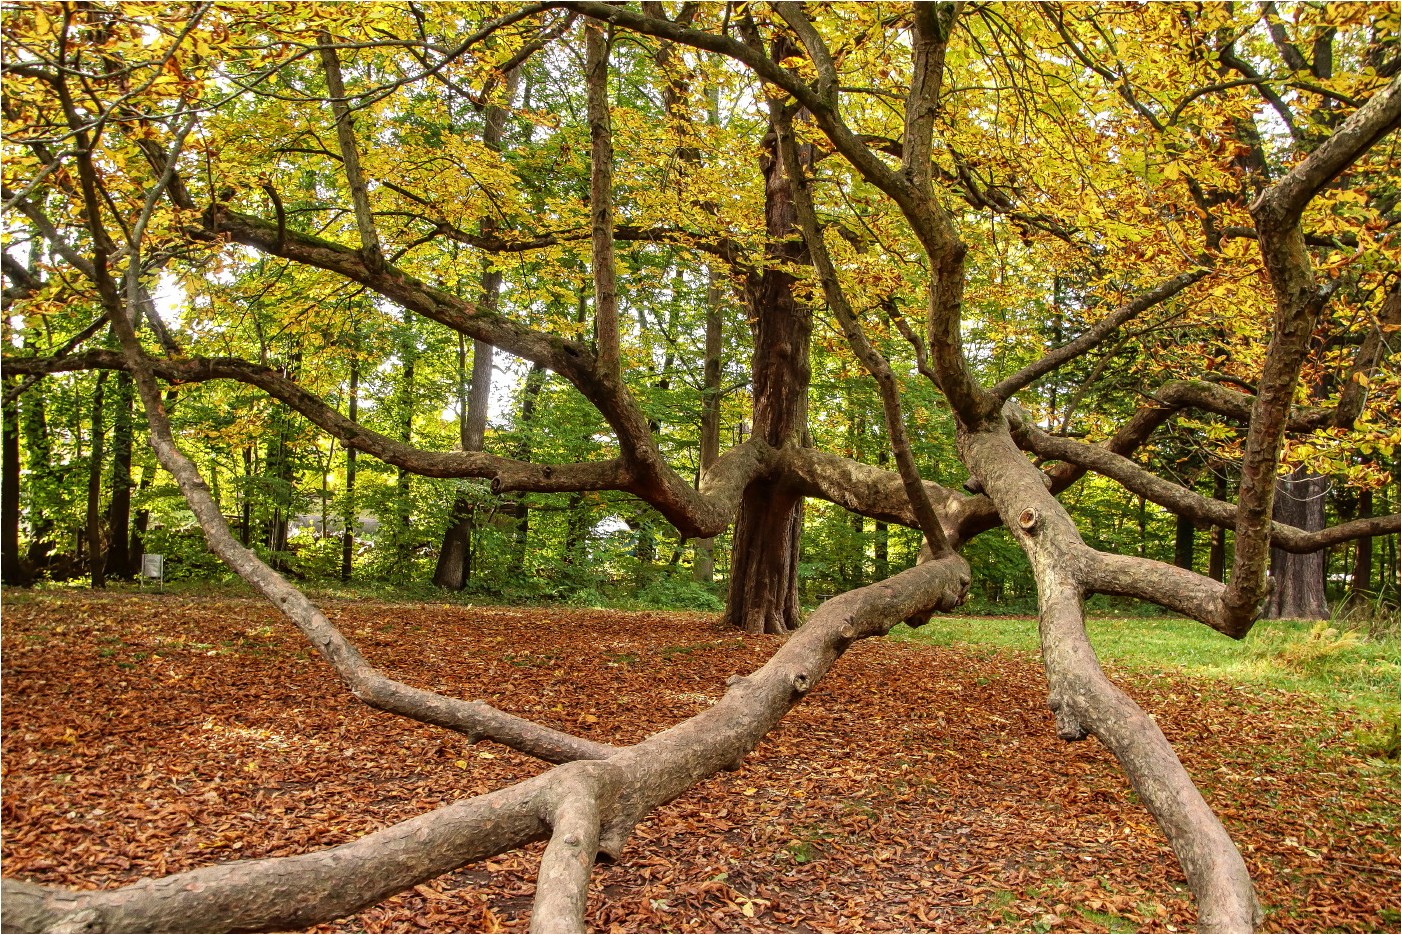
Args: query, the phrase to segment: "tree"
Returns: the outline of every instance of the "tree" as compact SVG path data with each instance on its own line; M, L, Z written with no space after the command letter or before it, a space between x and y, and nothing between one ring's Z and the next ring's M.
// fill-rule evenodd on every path
M1115 754L1179 857L1206 930L1249 931L1260 919L1247 866L1153 721L1100 671L1084 629L1083 599L1105 593L1153 602L1240 639L1265 602L1271 549L1298 554L1398 531L1399 516L1358 518L1316 531L1273 520L1278 474L1299 467L1366 489L1391 483L1351 453L1390 450L1398 438L1391 326L1377 310L1395 285L1397 73L1395 20L1357 4L1279 8L916 4L621 5L583 1L536 4L95 7L36 3L6 13L6 209L54 261L30 285L14 272L7 348L37 335L43 302L61 301L77 324L97 316L121 348L7 354L6 372L18 376L116 370L133 379L161 467L174 479L213 552L283 611L364 703L560 764L532 780L445 807L327 852L212 867L114 891L69 893L6 880L5 927L170 930L291 928L331 919L470 861L546 838L533 930L580 930L592 859L619 855L639 818L746 754L855 641L957 606L970 589L981 533L1003 528L1034 575L1050 704L1061 739L1096 738ZM796 581L803 500L815 498L924 537L922 561L824 602L759 671L735 678L717 705L664 733L622 750L386 678L288 581L233 535L212 485L173 428L162 385L233 381L398 472L396 507L412 520L410 476L489 479L494 495L621 493L644 503L682 537L712 538L736 523L727 618L748 628L785 632L799 621ZM648 322L675 341L681 320L628 312L658 290L647 270L726 265L746 299L753 336L750 434L684 480L668 429L702 416L670 417ZM1142 503L1235 534L1227 583L1153 558L1088 545L1066 505L1111 482ZM435 451L427 418L461 383L433 377L432 360L468 338L528 363L516 441ZM815 349L878 400L888 462L870 463L814 447L809 392ZM1171 426L1233 469L1235 502L1206 496L1157 472L1155 430ZM516 105L500 76L520 69L536 97L516 106L546 132L513 152L486 145L467 115ZM536 462L539 405L555 395L588 429L582 461ZM397 390L345 415L325 400L345 359L326 331L356 335L349 379L398 373ZM180 281L189 313L175 349L146 288L164 274ZM1304 74L1288 51L1332 42L1329 74ZM655 120L654 87L670 112L735 110L731 122ZM482 263L502 268L498 305L484 299ZM1282 117L1285 135L1255 129L1266 107ZM1313 139L1292 117L1308 108L1322 115ZM713 400L719 382L706 372L695 380ZM693 330L712 348L708 317Z

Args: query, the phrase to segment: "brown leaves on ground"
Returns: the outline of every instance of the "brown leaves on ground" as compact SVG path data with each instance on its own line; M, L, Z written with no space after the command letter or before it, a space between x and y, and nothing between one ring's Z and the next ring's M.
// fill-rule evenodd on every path
M1193 928L1193 911L1173 854L1108 754L1094 741L1070 745L1056 740L1039 667L1033 657L870 641L857 646L737 771L713 777L639 825L622 860L595 873L590 924L602 931L1184 931ZM286 855L327 847L449 802L536 774L543 766L516 753L367 709L354 700L274 610L255 601L15 593L4 614L4 873L44 883L102 888L233 859ZM1347 743L1348 724L1305 698L1205 681L1139 675L1123 681L1159 722L1244 852L1274 930L1395 931L1399 904L1396 770L1359 758ZM777 645L775 637L743 637L697 615L331 602L327 612L377 665L412 684L493 705L590 738L628 744L695 713L721 694L726 676L755 669ZM521 931L530 908L539 845L424 884L323 931Z

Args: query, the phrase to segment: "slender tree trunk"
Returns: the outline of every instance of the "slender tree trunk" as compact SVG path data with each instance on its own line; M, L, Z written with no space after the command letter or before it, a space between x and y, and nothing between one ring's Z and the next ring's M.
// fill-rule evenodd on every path
M795 299L795 278L777 264L798 262L803 255L790 179L786 178L771 135L763 162L766 179L766 229L772 240L769 266L747 285L754 342L752 369L754 435L775 447L803 443L807 432L807 395L810 378L809 350L812 327L812 312ZM802 524L802 497L764 479L745 490L735 528L725 622L748 632L785 633L800 625L800 607L797 582ZM773 55L788 54L776 46Z
M0 480L0 579L7 585L27 586L32 583L32 575L20 552L20 482L21 476L18 413L18 399L5 405L3 411L3 476ZM4 387L7 392L12 388L13 379L5 378Z
M721 291L713 268L708 265L707 274L705 350L700 423L699 454L699 468L702 477L719 457L720 433L723 324L720 309ZM694 544L693 577L698 583L713 584L715 574L714 537L696 540Z
M1211 533L1208 576L1217 581L1224 581L1227 564L1226 557L1226 544L1228 532L1224 527L1214 526ZM1214 482L1213 497L1224 502L1228 494L1227 481L1225 470L1214 471Z
M1193 520L1186 516L1177 516L1175 524L1175 552L1174 563L1178 567L1190 570L1193 569L1195 537L1195 526Z
M144 539L149 526L150 510L142 507L136 511L131 527L128 553L133 570L133 574L139 574L141 557L144 550ZM142 479L136 489L138 501L151 485L151 477L156 469L152 468L143 470Z
M875 580L880 581L890 576L889 543L889 536L888 525L882 521L874 523L873 570ZM884 441L878 454L878 464L884 467L888 465L890 458L889 447Z
M412 329L412 314L405 311L405 332L401 352L403 360L400 391L401 439L405 444L412 445L416 370L417 344ZM407 573L412 559L412 517L411 476L407 468L399 467L396 475L395 544L396 561L402 572Z
M102 475L104 452L104 412L105 372L99 372L92 401L90 432L91 439L87 495L86 526L88 559L91 588L105 588L105 558L103 546L101 505Z
M56 547L53 538L55 527L54 521L42 508L42 500L31 494L41 493L53 483L54 466L48 428L46 407L43 394L38 391L25 394L23 405L19 406L18 419L26 460L30 468L29 475L30 501L26 506L31 536L25 556L31 575L35 577L41 575Z
M534 363L526 376L522 390L518 420L518 427L522 437L517 447L516 457L521 460L530 460L532 453L530 433L535 413L537 400L547 375L543 367ZM510 563L511 574L516 575L524 574L525 558L529 537L530 523L529 508L523 497L518 496L512 503L512 511L515 517L515 534Z
M358 526L358 511L355 498L357 449L348 446L346 450L346 477L344 519L340 575L342 582L351 580L356 531ZM358 418L359 366L358 357L352 357L348 391L347 414L350 421L355 422Z
M1325 557L1323 551L1299 555L1272 548L1271 561L1272 589L1262 614L1265 619L1323 620L1329 618L1325 594ZM1324 495L1328 486L1325 478L1296 469L1291 475L1279 479L1273 509L1273 519L1309 531L1324 529Z
M1369 607L1376 595L1372 588L1373 566L1373 538L1359 539L1355 544L1355 555L1350 577L1350 585L1347 600L1347 607L1355 610ZM1373 515L1373 491L1366 489L1358 494L1358 515L1363 518Z
M473 341L471 387L465 392L466 339L459 335L458 379L459 387L459 425L463 451L483 451L490 398L494 350L493 346L480 341ZM448 528L445 532L433 578L435 586L452 590L462 590L471 578L475 519L474 505L461 493L454 500ZM491 152L501 153L508 115L506 108L494 105L486 108L482 143ZM500 272L485 263L480 280L480 303L484 311L494 312L499 308L502 279ZM519 71L514 69L505 76L505 99L509 105L515 96ZM497 228L494 219L488 218L480 225L484 234Z
M110 576L129 580L136 571L130 551L131 502L133 485L131 473L132 463L132 418L135 396L134 387L130 374L121 371L116 378L116 393L112 440L112 479L108 514L109 542L106 568Z
M244 482L242 494L241 513L241 527L240 534L241 544L246 548L250 546L252 535L252 525L253 519L252 506L254 467L254 449L252 445L243 447Z

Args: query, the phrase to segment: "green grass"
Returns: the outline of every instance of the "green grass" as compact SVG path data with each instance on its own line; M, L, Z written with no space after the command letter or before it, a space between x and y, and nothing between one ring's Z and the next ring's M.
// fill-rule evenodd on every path
M1271 620L1258 622L1245 640L1235 641L1191 620L1164 618L1092 618L1086 622L1090 638L1102 663L1132 671L1163 672L1231 680L1317 696L1331 707L1355 709L1395 737L1398 713L1399 647L1395 638L1370 639L1363 630L1350 630L1343 624ZM1009 618L936 616L917 632L901 625L891 632L892 639L966 648L978 652L993 648L1034 654L1039 651L1036 620Z

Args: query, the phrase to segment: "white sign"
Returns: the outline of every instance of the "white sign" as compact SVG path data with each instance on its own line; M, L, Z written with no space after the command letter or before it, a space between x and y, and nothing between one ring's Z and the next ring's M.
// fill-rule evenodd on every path
M143 577L152 578L163 578L163 568L164 558L162 554L144 553L141 558L141 572Z

